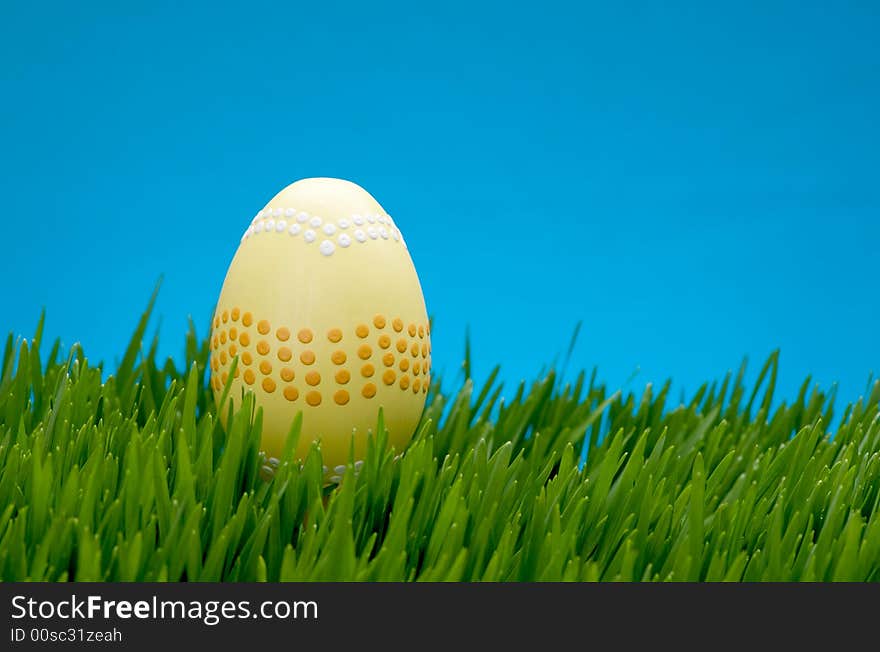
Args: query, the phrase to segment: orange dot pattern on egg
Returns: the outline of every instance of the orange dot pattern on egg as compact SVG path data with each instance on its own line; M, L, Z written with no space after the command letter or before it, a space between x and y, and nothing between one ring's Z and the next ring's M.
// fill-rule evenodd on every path
M228 382L230 373L251 387L258 383L256 370L263 376L258 386L269 395L279 390L286 400L293 402L300 398L299 390L291 384L296 377L295 366L282 366L276 370L271 363L275 360L289 364L297 358L305 367L317 363L316 352L306 349L295 352L295 347L283 344L293 339L293 330L287 326L279 326L273 333L270 320L255 318L253 314L235 307L216 314L214 320L215 331L211 337L212 353L209 359L211 374L208 384L220 393ZM430 352L430 324L405 323L400 317L388 318L381 314L375 314L368 323L360 323L354 328L355 335L362 340L371 338L355 348L357 357L366 362L360 367L360 375L365 379L372 379L376 373L376 366L370 362L376 346L381 355L381 366L385 367L378 381L369 380L359 390L364 398L375 398L381 385L392 387L396 385L400 390L426 394L429 388ZM349 391L338 386L351 383L351 371L340 368L334 372L331 382L335 382L338 388L331 396L337 405L347 405L351 399ZM322 382L321 374L314 368L302 377L311 388L304 396L306 403L314 408L323 401L319 388ZM314 339L314 330L301 327L296 333L295 343L310 344ZM339 368L348 361L348 354L341 348L330 353L330 361ZM344 339L342 328L330 328L325 332L328 342L339 343ZM247 330L255 324L256 332L267 338L258 340L254 349L250 349L252 333ZM238 355L242 368L234 371L229 366ZM223 327L231 321L239 326ZM370 338L371 327L377 330ZM403 336L393 339L394 332ZM257 369L249 368L256 363ZM389 332L380 332L387 327ZM274 351L275 357L268 359Z

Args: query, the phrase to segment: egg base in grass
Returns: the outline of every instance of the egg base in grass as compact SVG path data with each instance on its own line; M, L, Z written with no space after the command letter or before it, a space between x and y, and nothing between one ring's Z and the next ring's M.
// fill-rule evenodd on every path
M226 274L212 324L210 369L212 390L218 402L227 382L231 382L231 398L253 391L256 405L264 410L261 448L268 458L280 456L295 415L302 411L302 427L296 454L303 459L314 440L320 440L327 480L337 481L347 465L352 442L356 461L364 458L369 434L375 431L381 406L390 443L398 452L410 441L421 416L430 382L431 362L430 326L418 277L399 227L372 196L353 182L319 177L292 183L272 198L248 226ZM233 373L231 364L237 356L239 364Z

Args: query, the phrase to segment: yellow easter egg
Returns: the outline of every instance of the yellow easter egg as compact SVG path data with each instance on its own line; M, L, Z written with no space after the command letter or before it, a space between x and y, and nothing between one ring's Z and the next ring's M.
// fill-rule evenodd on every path
M381 406L390 442L399 452L413 435L423 409L431 372L430 328L418 276L398 226L371 195L354 183L329 177L299 180L280 191L257 215L247 229L229 267L217 304L211 336L211 386L218 402L227 381L231 382L231 398L250 390L263 411L262 448L269 457L280 455L295 415L302 411L302 427L297 454L304 458L313 440L319 440L328 478L338 474L349 459L349 448L353 440L356 460L364 458L368 434L375 431ZM239 357L234 377L229 377L234 358Z

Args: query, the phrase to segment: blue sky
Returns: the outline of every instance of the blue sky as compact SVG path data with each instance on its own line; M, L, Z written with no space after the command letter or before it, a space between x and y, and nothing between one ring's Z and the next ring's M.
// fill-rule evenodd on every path
M43 306L48 310L47 332L111 364L118 359L157 278L165 279L157 309L165 354L180 355L188 314L205 326L240 234L256 210L283 186L301 177L332 176L354 180L375 195L405 232L434 319L434 366L452 376L461 359L465 329L470 328L478 376L500 361L507 382L531 377L565 350L576 322L584 322L572 366L593 368L612 385L633 389L671 377L686 394L750 357L754 368L775 348L782 347L781 391L791 397L807 373L825 387L838 380L843 398L856 398L879 363L877 282L880 235L880 47L877 3L522 3L448 2L424 9L409 3L130 3L6 3L0 23L0 188L5 202L0 329L29 335Z

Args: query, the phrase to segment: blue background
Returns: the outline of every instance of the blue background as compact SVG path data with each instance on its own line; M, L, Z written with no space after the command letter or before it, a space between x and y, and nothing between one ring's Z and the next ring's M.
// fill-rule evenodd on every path
M28 336L46 305L48 334L83 344L90 358L117 361L160 273L166 277L158 305L164 354L180 356L189 313L204 329L240 235L256 211L278 190L299 177L336 175L366 187L402 225L435 321L435 366L451 379L461 361L465 329L470 325L477 376L502 361L507 382L531 377L565 350L576 322L584 323L572 366L592 368L611 384L635 390L671 376L685 394L750 357L754 373L774 347L782 347L781 390L790 398L808 373L825 387L838 380L843 399L857 398L880 358L877 287L880 186L880 23L877 2L581 3L350 3L166 3L153 1L121 3L4 3L0 23L0 185L3 223L1 328Z

